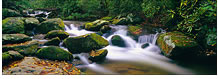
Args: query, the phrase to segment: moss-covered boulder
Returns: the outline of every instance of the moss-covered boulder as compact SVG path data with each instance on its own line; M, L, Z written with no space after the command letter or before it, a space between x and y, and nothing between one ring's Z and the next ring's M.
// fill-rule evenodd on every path
M64 26L65 27L63 20L62 22L62 19L58 18L53 18L55 19L49 19L43 22L37 27L35 28L35 32L39 34L45 34L49 32L49 31L56 30L64 30Z
M55 37L57 38L54 38L44 43L44 45L48 46L52 45L55 46L59 46L59 45L61 41L59 38L60 37Z
M2 43L3 45L8 44L14 44L21 43L32 40L30 37L24 34L2 34Z
M140 35L142 32L142 27L140 26L129 26L128 28L128 32L133 35Z
M119 25L124 25L128 24L128 20L125 18L118 18L120 19L115 18L114 20L113 18L112 24Z
M90 33L92 34L88 34L76 37L71 37L64 40L64 44L71 53L77 53L86 52L90 52L91 50L95 50L100 49L107 46L108 44L109 46L109 42L102 37L94 33Z
M3 45L2 48L3 52L6 52L12 50L17 51L21 54L27 56L31 56L35 54L38 48L39 44L39 42L35 40L31 40L33 41L28 41L23 43L15 44L11 44Z
M2 64L5 65L9 63L11 61L12 57L10 54L6 53L2 53Z
M2 11L2 17L3 19L9 17L18 17L22 16L20 13L14 10L6 8L3 8Z
M41 49L37 51L36 56L40 58L48 59L53 60L72 60L73 59L73 55L69 52L61 48L54 46L48 46L50 47L41 48Z
M34 18L25 18L24 23L25 21L25 30L32 30L39 25L39 23L38 19Z
M2 33L5 34L22 33L24 33L24 24L23 19L25 18L17 17L10 17L5 19L2 21Z
M45 38L52 39L53 38L58 37L62 40L68 37L69 37L69 33L66 32L62 30L55 30L48 32L44 38L47 39Z
M112 45L122 47L126 47L126 45L123 39L118 35L114 35L111 39L111 41Z
M16 51L10 51L6 52L3 52L9 54L12 58L12 60L19 60L24 58L25 57L18 52Z
M89 59L92 61L97 62L99 61L103 61L105 58L108 52L107 49L103 49L101 50L95 51L91 51Z
M97 21L86 23L85 24L85 29L91 31L100 31L101 27L105 25L108 25L109 23L109 21L103 20L95 20Z
M187 36L180 32L175 31L173 32L169 32L162 34L160 34L157 40L157 43L160 48L165 56L175 59L175 58L178 59L191 56L196 55L196 51L197 52L199 51L198 44L194 39Z
M109 32L112 28L108 25L103 25L105 26L101 27L100 31L103 33Z

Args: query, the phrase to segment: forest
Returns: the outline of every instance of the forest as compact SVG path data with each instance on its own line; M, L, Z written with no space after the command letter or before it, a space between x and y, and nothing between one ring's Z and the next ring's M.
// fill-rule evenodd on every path
M118 74L124 75L128 74L157 75L182 74L213 75L217 74L217 0L2 0L2 46L3 74L8 75L24 75L28 74L39 75L47 75L51 74L62 75L77 75Z

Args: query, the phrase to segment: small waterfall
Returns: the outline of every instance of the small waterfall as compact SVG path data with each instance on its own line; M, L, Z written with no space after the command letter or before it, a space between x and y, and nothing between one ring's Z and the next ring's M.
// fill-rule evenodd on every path
M87 31L83 29L79 30L78 27L77 27L73 24L72 24L69 26L65 25L65 31L67 32L72 36L79 36L91 33L95 33L96 32L88 31Z
M138 42L142 44L146 43L150 43L154 45L155 45L157 38L158 33L154 34L152 34L140 36L138 39Z
M41 14L45 14L47 16L44 18L48 18L48 17L51 12L39 11L34 11L34 14L30 14L29 11L27 11L27 15L35 17L37 15Z

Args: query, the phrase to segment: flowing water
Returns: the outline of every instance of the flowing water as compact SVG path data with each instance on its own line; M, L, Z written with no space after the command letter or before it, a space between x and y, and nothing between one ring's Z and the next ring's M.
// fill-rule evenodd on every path
M48 18L48 17L51 12L41 11L34 11L34 13L32 14L28 12L30 11L27 11L27 15L34 17L37 15L41 14L45 14L47 16L44 18Z
M101 63L89 63L87 57L82 55L74 55L80 58L80 60L85 64L76 66L79 68L86 68L86 73L89 74L194 74L192 71L188 70L177 65L171 62L173 61L164 56L159 53L161 52L159 48L159 47L155 45L158 33L154 34L149 34L140 36L137 41L133 40L127 33L127 26L119 25L115 25L117 26L111 26L113 31L114 32L104 34L103 37L109 41L110 45L102 49L107 49L108 51L105 62ZM65 29L66 32L70 33L71 37L78 36L90 33L95 33L91 31L87 31L83 29L79 30L78 27L73 24L69 25L71 26L66 26ZM111 43L111 38L115 35L119 35L124 41L127 47L121 47L113 46ZM142 45L149 42L149 46L145 48L141 48L141 44Z

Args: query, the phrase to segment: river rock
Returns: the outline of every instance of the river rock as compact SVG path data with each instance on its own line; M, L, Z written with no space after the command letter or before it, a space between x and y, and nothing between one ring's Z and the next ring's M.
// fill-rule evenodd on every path
M163 34L160 34L157 40L157 43L160 48L165 56L176 59L178 59L194 55L196 55L196 52L199 51L198 44L194 39L187 36L180 32L176 31L172 32L168 32Z
M14 10L6 8L3 8L2 11L2 17L3 19L9 17L18 17L22 16L20 13Z
M105 25L108 25L109 23L109 21L103 20L95 20L97 21L86 23L85 24L85 29L91 31L100 31L101 27Z
M128 24L128 20L125 18L121 18L117 19L113 19L112 24L119 25L124 25Z
M38 41L34 40L30 41L28 41L23 43L15 44L11 44L3 45L2 48L3 52L5 52L11 50L17 51L23 55L30 56L34 55L37 50L39 45Z
M24 23L25 21L25 30L32 30L39 25L39 23L38 19L34 18L25 18Z
M44 45L48 46L52 45L56 46L60 46L59 45L61 41L59 38L60 37L55 37L57 38L52 38L52 39L44 43Z
M19 60L24 58L25 57L18 52L16 51L6 51L8 52L3 52L9 54L11 57L12 55L12 60Z
M101 27L100 31L103 33L105 33L111 30L112 28L108 25L103 25L105 26Z
M111 41L112 45L122 47L126 47L126 45L123 39L118 35L114 35L111 39Z
M2 33L5 34L22 33L24 33L24 21L23 23L24 18L20 17L10 17L5 19L2 21Z
M53 60L72 60L73 59L73 55L69 52L61 48L54 46L48 46L50 47L41 48L41 49L37 51L36 56L40 58L43 58Z
M48 32L44 38L46 39L47 38L51 39L57 37L58 37L62 40L63 40L68 37L69 37L69 33L66 32L62 30L54 30L49 32Z
M64 26L65 27L63 20L62 22L62 19L58 18L53 18L55 19L49 19L43 22L37 27L35 28L35 32L39 34L45 34L49 32L49 31L56 30L64 30Z
M2 53L2 64L5 65L9 63L11 61L12 57L10 54L6 53Z
M89 59L95 62L102 61L104 59L105 59L106 56L108 52L107 49L103 49L101 50L95 51L91 51Z
M149 43L146 43L142 45L141 48L143 48L143 49L149 46Z
M100 49L109 45L109 42L102 37L94 33L90 33L92 34L88 34L76 37L71 37L64 40L64 44L71 53L77 53L86 52L90 52L92 50Z
M3 45L8 44L12 44L21 43L32 40L30 37L24 34L2 34L2 43Z

